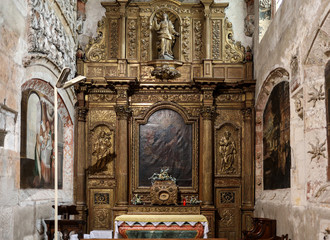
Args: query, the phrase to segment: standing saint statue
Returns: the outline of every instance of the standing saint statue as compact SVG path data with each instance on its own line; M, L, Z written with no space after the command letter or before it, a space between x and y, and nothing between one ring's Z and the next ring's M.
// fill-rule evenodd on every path
M172 47L175 41L175 36L179 36L179 33L175 31L174 26L170 19L169 20L168 15L167 13L163 13L163 20L158 23L156 16L153 23L153 27L157 32L160 43L159 59L173 60L174 58L173 54Z
M221 165L221 172L226 173L231 173L235 172L234 164L236 157L237 152L236 145L234 141L231 136L231 132L225 131L224 136L220 139L219 146L220 144L219 149L221 160L222 160Z

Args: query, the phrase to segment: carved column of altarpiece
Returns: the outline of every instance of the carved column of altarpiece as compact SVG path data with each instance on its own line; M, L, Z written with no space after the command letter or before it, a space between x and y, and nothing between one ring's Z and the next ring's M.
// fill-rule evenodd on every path
M253 151L254 129L254 90L255 82L252 77L252 62L244 62L244 48L239 42L235 42L231 25L224 13L227 3L218 4L206 1L198 3L185 3L173 0L164 1L103 3L107 15L98 23L97 37L90 40L85 49L85 59L78 59L78 73L87 76L87 81L75 88L78 94L78 118L76 148L75 196L81 218L87 218L88 225L87 231L98 229L112 229L114 217L129 212L159 212L171 214L201 213L207 217L211 228L210 237L226 237L230 239L239 239L241 230L249 228L254 205L254 155ZM150 206L148 174L158 167L169 165L171 171L178 179L179 191L178 206ZM167 21L171 21L172 33L170 43L158 26ZM192 197L202 200L201 206L187 207L182 206L182 201ZM132 205L131 198L138 193L145 205L139 206ZM89 215L84 215L86 209Z

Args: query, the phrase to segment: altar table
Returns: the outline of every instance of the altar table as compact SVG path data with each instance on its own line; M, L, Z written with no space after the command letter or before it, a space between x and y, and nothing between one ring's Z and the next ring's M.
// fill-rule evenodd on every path
M209 232L208 223L206 217L202 215L122 215L115 218L115 229L114 238L118 238L120 233L123 237L128 238L203 238L201 237L207 238L207 233Z

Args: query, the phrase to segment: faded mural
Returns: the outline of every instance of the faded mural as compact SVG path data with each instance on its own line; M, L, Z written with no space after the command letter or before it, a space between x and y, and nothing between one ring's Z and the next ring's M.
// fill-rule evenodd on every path
M282 82L275 86L270 96L265 109L263 119L263 127L264 165L263 163L264 171L264 189L275 189L290 188L290 171L291 165L290 142L290 113L289 90L289 82Z
M161 168L168 167L169 169L169 174L177 179L177 184L180 186L192 186L192 125L186 124L180 114L170 109L162 109L152 114L146 124L140 125L139 148L139 186L150 186L151 182L149 178L155 173L160 172Z
M24 125L26 123L25 142L25 156L22 156L21 161L21 177L20 182L21 188L54 188L54 171L55 173L54 165L55 161L54 144L54 109L53 105L45 95L37 91L33 91L28 96L26 108L26 117ZM58 174L59 172L58 184L59 188L62 188L62 178L63 156L63 125L58 114Z

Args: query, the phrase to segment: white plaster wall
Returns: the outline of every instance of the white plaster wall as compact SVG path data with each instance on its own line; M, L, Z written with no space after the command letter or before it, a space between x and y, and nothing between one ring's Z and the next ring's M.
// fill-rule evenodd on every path
M215 0L216 3L229 3L229 6L225 9L225 13L229 20L233 25L234 40L239 41L241 42L243 46L247 47L248 46L252 47L252 37L249 37L245 35L244 30L244 20L247 14L247 11L246 4L245 0ZM257 31L257 27L256 30L254 31Z
M18 113L16 123L14 119L14 114L0 114L1 120L1 124L6 121L6 129L8 132L5 139L4 147L0 147L0 239L20 240L23 239L39 239L42 237L39 233L43 231L41 224L41 219L50 218L54 216L53 210L51 206L54 204L54 191L50 189L41 190L39 189L20 189L20 166L21 92L21 85L31 78L38 78L43 79L53 85L55 84L59 70L55 70L54 65L50 64L45 61L43 65L37 64L27 67L24 64L28 55L28 40L29 4L30 0L0 0L0 103L5 105ZM73 149L70 150L70 161L65 162L63 189L59 191L59 202L73 204ZM73 93L64 91L59 91L67 107L72 120L74 121ZM73 128L65 131L65 138L73 143Z
M327 179L328 155L327 151L323 151L324 156L312 159L311 150L311 144L315 145L318 138L322 144L327 139L325 101L319 99L314 106L310 98L314 85L318 90L324 83L324 74L325 62L320 60L326 57L324 52L316 53L316 63L310 63L306 62L307 57L314 54L315 49L310 47L325 48L330 47L330 39L329 22L323 23L330 9L330 2L321 0L308 0L294 1L284 0L281 5L260 43L257 35L254 41L254 73L257 81L256 88L256 94L257 104L262 85L272 70L280 67L286 69L289 73L290 87L290 118L291 172L291 188L282 190L262 191L256 195L255 216L272 218L277 220L277 235L289 234L289 238L297 240L305 240L323 239L326 227L330 229L330 188ZM296 114L295 99L299 94L303 95L304 116L303 120ZM320 29L328 33L328 43L318 42L315 37ZM298 70L295 75L292 70L291 63L294 55L298 57ZM293 81L297 83L297 88L293 87Z
M84 23L82 32L83 33L78 36L78 40L80 44L81 44L83 48L87 45L90 38L91 37L96 37L97 35L97 25L98 21L102 19L103 16L105 16L106 9L101 5L101 2L115 2L115 0L94 0L92 1L87 1L86 6L85 4L86 14L86 20Z

